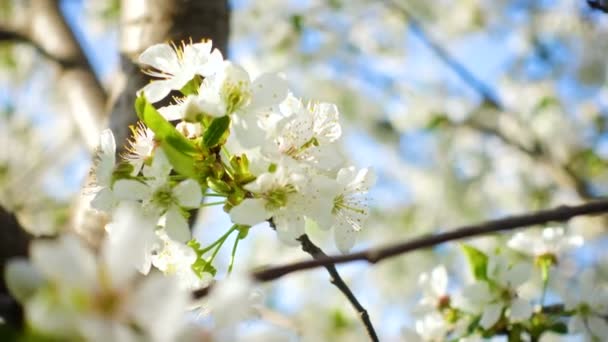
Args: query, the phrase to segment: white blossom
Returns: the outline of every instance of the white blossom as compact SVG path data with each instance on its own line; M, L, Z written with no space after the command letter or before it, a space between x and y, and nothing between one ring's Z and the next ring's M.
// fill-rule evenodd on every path
M182 212L182 208L190 209L199 207L202 199L202 192L196 180L187 179L173 186L168 178L172 168L162 150L156 150L152 165L143 167L143 173L146 181L123 179L116 181L114 188L118 197L125 200L143 201L143 208L151 216L162 219L161 223L165 228L169 236L173 239L184 242L190 239L190 233L187 221Z
M583 238L578 235L573 235L567 234L563 228L559 227L546 227L542 231L534 230L530 230L522 232L518 232L508 241L507 245L511 248L525 254L537 257L548 254L558 257L565 252L583 244Z
M183 43L181 47L164 43L151 46L144 51L139 57L140 63L154 68L145 72L157 79L145 86L142 90L148 100L153 103L160 101L168 95L171 90L179 90L197 75L208 77L218 68L223 59L219 50L215 49L212 52L212 45L211 41L205 41L200 43L190 44Z
M496 255L489 259L487 270L487 276L493 282L479 281L465 287L462 292L463 300L460 304L466 310L471 310L477 313L481 313L480 325L486 329L491 328L500 318L504 310L506 310L506 315L513 321L521 321L527 319L532 314L533 310L532 306L528 300L520 297L519 288L522 285L529 279L532 270L532 266L526 263L520 263L511 266L508 260L504 256Z
M132 136L128 143L127 152L121 156L133 166L132 176L136 176L141 170L146 160L152 156L155 146L154 133L141 122L138 122L136 126L131 126Z
M341 127L339 123L339 114L336 106L328 103L311 103L307 106L303 105L301 101L290 95L280 106L281 112L285 117L276 123L275 131L270 133L270 137L263 148L263 152L271 159L277 159L281 157L285 157L299 163L304 163L323 170L331 170L342 163L336 142L341 137Z
M134 341L142 339L161 342L172 340L180 332L182 325L182 317L188 301L188 294L181 291L174 279L157 276L151 276L143 279L128 261L133 257L131 249L124 247L137 241L129 240L116 243L104 242L100 255L96 255L74 236L65 235L54 241L36 241L31 246L31 262L46 281L24 304L26 321L34 330L58 338L69 340L84 339L88 341Z
M117 201L112 188L113 178L113 174L116 163L116 145L112 130L106 129L101 133L100 140L100 144L96 156L94 170L94 186L95 195L91 202L91 207L103 211L108 212L115 206Z
M274 172L268 172L261 175L253 182L246 185L245 189L252 192L256 197L246 199L237 206L231 209L230 216L234 223L252 226L272 218L275 227L280 240L289 245L297 245L296 239L304 234L306 206L307 200L301 192L305 179L303 175L279 165Z
M366 168L358 170L353 166L339 169L336 180L339 186L338 194L333 198L332 217L332 226L334 230L334 237L336 244L341 251L345 253L351 249L356 240L356 233L360 231L364 222L368 214L368 204L365 195L368 191L375 181L375 175L372 170Z
M600 340L604 340L608 339L608 322L605 320L608 315L608 289L604 283L599 282L595 274L590 270L585 270L579 278L579 290L565 289L562 292L566 311L574 311L574 315L570 319L568 323L568 331L571 333L582 333L592 338Z
M192 290L205 287L210 284L212 277L209 273L203 273L204 277L202 280L193 270L191 265L196 261L197 257L193 249L183 243L173 240L167 236L166 232L158 229L157 234L162 242L162 246L152 254L151 259L153 267L154 266L165 274L175 276L178 280L181 287L187 290Z
M429 272L425 272L420 275L418 282L419 287L422 289L423 295L418 304L419 304L420 308L426 311L438 310L449 298L447 294L448 278L447 271L444 265L438 265Z
M242 116L251 115L257 111L279 104L287 94L287 88L285 80L275 74L263 74L252 82L247 71L240 66L225 60L216 73L204 79L197 94L188 96L177 104L161 108L160 111L168 120L191 119L200 113L216 117L238 113Z

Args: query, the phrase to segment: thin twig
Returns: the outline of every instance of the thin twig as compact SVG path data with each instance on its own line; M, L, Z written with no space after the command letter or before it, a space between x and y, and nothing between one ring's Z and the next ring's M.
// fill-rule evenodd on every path
M498 110L503 110L505 109L501 101L490 87L479 79L456 58L449 53L445 48L430 35L426 32L423 25L409 9L402 5L392 0L387 1L394 8L402 13L406 17L413 32L429 49L465 83L480 95L484 104L488 105ZM528 148L513 140L506 136L499 130L485 126L475 125L469 120L467 124L476 129L484 133L493 135L500 139L507 144L512 145L523 153L527 154L532 158L539 158L546 164L551 167L558 177L567 181L575 190L580 197L587 200L594 197L585 181L580 178L569 166L557 163L547 156L545 152L538 148L541 146L536 141L534 148Z
M452 70L468 85L482 97L483 102L497 109L503 109L501 102L494 94L490 87L479 79L460 62L445 49L433 38L425 31L423 26L413 14L410 10L394 1L389 0L389 5L402 13L407 19L412 31L423 43L427 45L438 58Z
M333 264L324 265L331 278L330 282L338 288L346 297L358 313L366 329L369 336L372 341L379 341L378 337L367 311L361 304L341 277L336 268ZM301 244L303 250L311 255L314 260L323 259L328 257L323 251L310 240L306 234L297 239Z
M575 206L560 206L555 208L528 213L461 227L447 230L447 232L434 235L427 235L395 244L382 247L377 247L354 253L322 257L312 260L307 260L263 269L252 273L253 278L261 282L272 281L288 274L320 267L358 261L364 261L374 264L383 260L418 250L432 247L450 241L459 240L467 238L553 222L565 222L576 216L601 214L608 213L608 200L600 200ZM211 288L206 287L193 291L193 297L198 298L206 296Z

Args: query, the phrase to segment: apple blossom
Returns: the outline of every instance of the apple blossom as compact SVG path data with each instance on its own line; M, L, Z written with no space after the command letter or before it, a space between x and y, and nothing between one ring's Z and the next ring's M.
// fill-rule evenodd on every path
M212 50L212 42L208 40L200 43L190 44L183 43L181 47L164 43L151 46L146 49L139 57L139 63L152 67L153 69L145 72L158 79L153 81L144 87L142 90L146 97L153 103L161 100L167 96L171 90L179 90L183 87L193 78L197 75L204 76L208 76L214 72L223 59L221 53L216 49Z

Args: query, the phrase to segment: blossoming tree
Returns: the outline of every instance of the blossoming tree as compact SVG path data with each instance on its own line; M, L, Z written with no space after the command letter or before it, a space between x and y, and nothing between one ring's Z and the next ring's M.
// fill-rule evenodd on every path
M89 179L79 195L102 228L97 242L83 236L77 226L56 233L54 237L30 238L27 253L5 253L13 258L4 265L2 285L9 295L0 314L0 337L4 340L43 341L133 341L336 340L470 341L505 338L510 341L548 341L575 338L598 342L608 339L608 297L603 232L608 201L602 199L601 180L605 170L599 147L588 147L563 125L574 118L556 113L555 95L504 102L427 34L409 6L391 0L381 6L333 1L298 8L258 3L236 8L237 33L249 23L240 16L263 7L259 30L269 18L287 19L290 26L278 31L284 38L263 40L266 55L253 64L229 60L210 40L159 43L146 47L137 57L137 63L152 80L131 93L138 122L130 126L130 140L116 139L113 129L99 130ZM433 108L435 99L423 98L408 119L392 116L376 125L355 125L372 120L359 98L332 102L325 99L350 92L342 84L321 91L307 87L318 82L304 76L294 43L308 29L324 24L297 11L336 15L335 10L356 11L365 6L381 12L358 30L395 27L394 15L406 18L417 36L483 100L475 109L467 97L454 100L456 108ZM389 143L373 145L380 153L363 159L375 168L352 161L368 147L347 133L364 127L370 136L407 134L419 129L436 134L438 164L404 160ZM343 278L341 265L358 261L372 265L364 283L375 291L363 290L352 273ZM375 187L402 194L395 181L409 183L415 199L404 209ZM285 59L285 73L249 71L277 56ZM326 279L310 277L304 271L324 267L336 291L325 291ZM6 158L7 179L18 179L20 157ZM594 140L603 133L602 113L596 113L589 128ZM15 118L7 115L5 137L21 138ZM363 60L380 52L367 44L369 50L352 52ZM463 13L486 10L481 3L474 2ZM325 238L331 237L336 253L326 253ZM398 318L397 333L389 333L391 316ZM457 227L456 223L476 219L482 223ZM29 227L34 235L49 235L49 231ZM298 300L297 313L290 312L289 300ZM309 257L295 260L291 257L300 249ZM220 219L212 224L205 215L210 212ZM389 109L395 100L387 95L383 100ZM31 202L14 202L15 211ZM435 187L433 182L444 182L451 186ZM200 228L191 230L197 216ZM401 314L386 313L398 307ZM399 226L417 225L408 231ZM589 8L604 8L599 2ZM21 225L13 216L11 225Z

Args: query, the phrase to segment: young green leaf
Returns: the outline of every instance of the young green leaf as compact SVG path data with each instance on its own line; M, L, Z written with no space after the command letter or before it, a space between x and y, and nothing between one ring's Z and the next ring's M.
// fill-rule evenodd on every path
M218 144L220 140L224 134L228 129L230 124L230 118L226 114L226 116L215 118L211 123L205 132L203 136L203 144L207 147L212 147Z
M487 274L488 256L481 251L469 245L463 244L462 248L466 256L473 275L476 280L487 280Z
M139 117L155 134L155 139L159 140L163 149L166 154L169 161L178 173L187 177L196 178L195 163L193 156L197 151L193 143L185 137L157 111L155 107L151 104L143 97L137 97L135 104L136 111Z
M202 82L202 78L198 75L195 75L193 79L192 79L181 88L180 91L185 96L198 94L199 89Z
M195 179L198 177L195 166L195 161L192 156L182 152L166 141L161 142L161 147L165 153L169 161L177 173L184 176Z
M196 150L193 143L185 137L155 109L156 108L143 97L138 97L136 100L135 107L140 120L144 122L155 134L155 139L162 141L166 141L179 150L185 153L194 153Z

